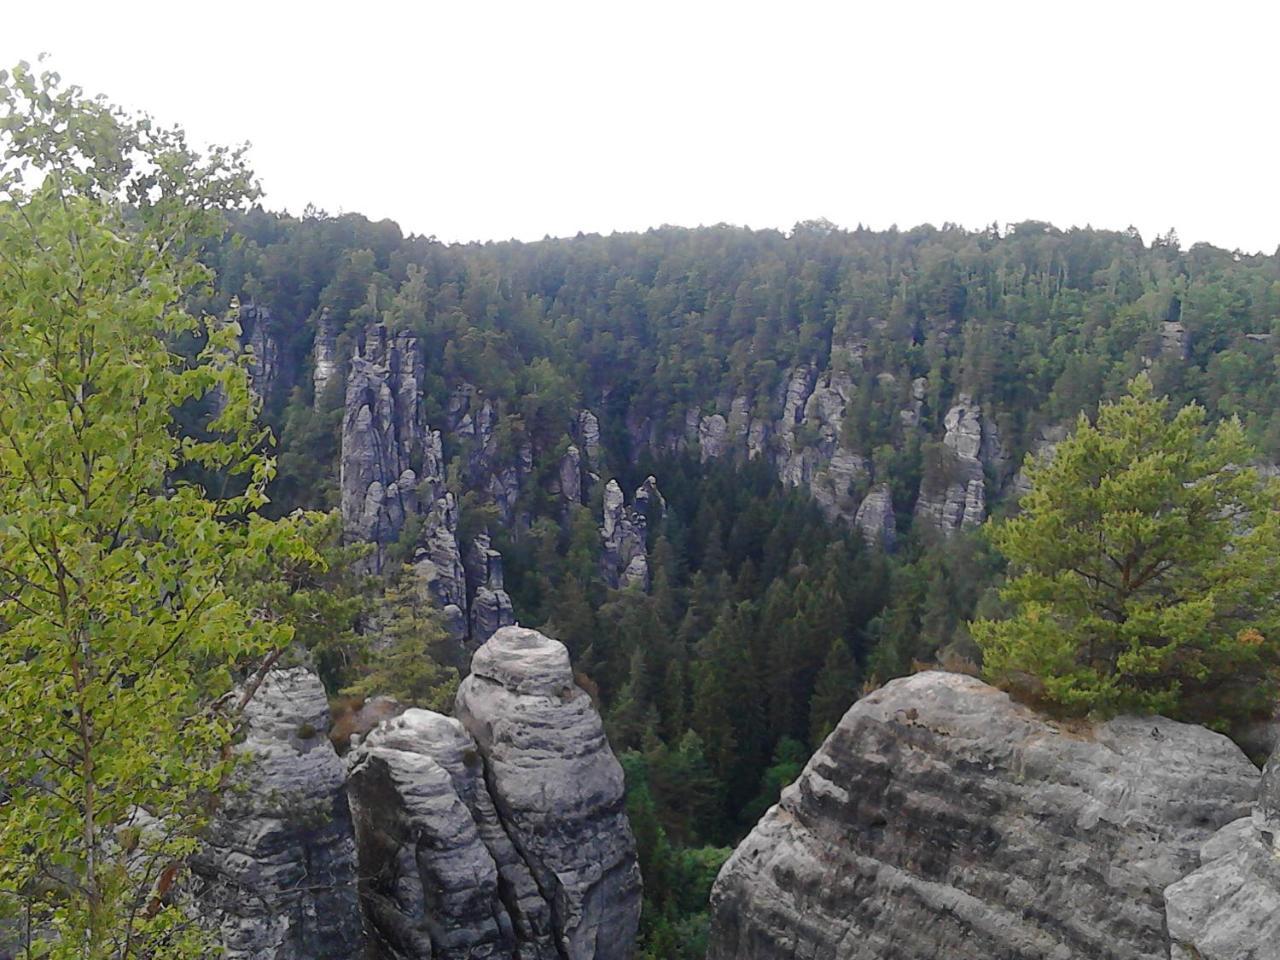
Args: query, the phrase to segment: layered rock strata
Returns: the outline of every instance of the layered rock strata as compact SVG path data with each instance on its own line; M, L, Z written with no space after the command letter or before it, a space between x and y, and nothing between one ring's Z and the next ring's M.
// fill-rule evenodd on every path
M640 912L641 884L634 842L624 809L622 769L609 748L600 718L588 694L575 684L565 646L532 630L513 626L500 629L474 656L471 675L464 680L457 695L456 714L475 741L485 766L485 778L504 829L549 905L559 947L565 960L625 960L631 956Z
M610 480L604 490L600 532L602 545L602 570L605 583L612 588L629 587L647 590L649 585L649 570L647 552L647 533L650 516L656 519L665 509L665 501L658 489L656 479L651 476L634 492L633 505L626 504L623 492L616 480Z
M1280 960L1280 748L1267 765L1258 804L1250 816L1231 823L1213 835L1200 847L1200 868L1164 891L1172 960Z
M391 960L501 958L528 960L626 960L632 952L640 908L640 884L634 842L624 814L622 772L605 739L602 724L587 694L574 684L565 647L533 630L504 626L480 649L457 697L457 719L412 709L374 729L349 756L352 805L362 868L362 896L380 955Z
M209 827L205 845L193 859L195 892L202 917L215 928L227 960L355 960L363 955L363 933L357 896L355 851L344 785L344 767L328 738L329 708L323 688L315 675L300 667L270 672L245 710L246 738L236 749L246 756Z
M1156 718L1121 718L1095 726L1056 725L972 677L931 672L893 682L856 703L782 798L733 854L718 878L712 895L713 927L709 960L769 960L816 956L836 960L917 960L926 956L962 960L1132 960L1169 956L1163 891L1197 868L1201 847L1216 830L1248 814L1258 788L1258 772L1229 740L1205 729Z

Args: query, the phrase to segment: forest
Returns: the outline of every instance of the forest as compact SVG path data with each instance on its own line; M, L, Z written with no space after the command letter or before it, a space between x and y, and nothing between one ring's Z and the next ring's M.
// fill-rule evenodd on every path
M444 428L444 451L466 531L488 530L503 556L515 617L566 642L581 681L600 702L612 744L623 760L646 886L643 935L649 957L701 957L706 894L721 862L862 691L933 662L976 673L981 660L968 621L1001 614L1002 560L976 526L941 532L921 519L917 500L947 485L955 454L941 440L952 405L974 397L1001 440L1001 456L983 460L981 482L996 517L1016 509L1015 469L1048 430L1090 413L1142 372L1175 404L1199 401L1212 422L1237 415L1265 462L1280 457L1280 406L1275 377L1280 313L1280 256L1245 256L1200 244L1184 251L1172 231L1147 243L1135 231L1065 230L1037 221L970 231L954 225L877 232L806 221L785 232L723 226L458 246L403 234L394 223L309 210L298 218L256 209L240 215L201 252L217 283L196 308L224 316L236 301L269 309L274 367L262 414L279 439L279 473L270 491L272 514L337 508L344 399L335 380L317 396L313 368L317 336L331 337L340 364L354 353L371 324L413 333L423 346L425 420L445 428L459 384L493 402L497 453L478 467L470 439ZM835 443L868 464L839 494L859 499L881 483L892 495L893 548L887 551L780 476L768 457L701 458L686 426L744 397L753 415L775 416L794 370L844 367L848 397ZM606 480L631 490L652 474L667 505L647 526L650 589L617 589L601 573L597 524ZM599 415L601 452L582 503L566 505L551 492L580 410ZM328 638L326 680L335 696L374 668L359 647L361 604L342 610L352 626ZM515 504L497 505L485 488L488 473L525 451L531 463ZM801 449L823 442L806 419L792 440Z

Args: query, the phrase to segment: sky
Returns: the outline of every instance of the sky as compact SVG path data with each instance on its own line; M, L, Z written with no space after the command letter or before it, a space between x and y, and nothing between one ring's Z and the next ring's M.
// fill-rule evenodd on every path
M1275 54L1280 5L1273 2L901 0L772 3L652 0L384 2L33 2L9 0L0 32L0 65L48 53L65 80L186 129L197 143L249 143L268 207L300 213L308 203L331 213L357 212L448 241L523 239L723 222L778 229L822 216L844 227L960 223L970 228L1037 218L1062 226L1137 227L1148 240L1175 227L1181 240L1270 253L1280 245Z

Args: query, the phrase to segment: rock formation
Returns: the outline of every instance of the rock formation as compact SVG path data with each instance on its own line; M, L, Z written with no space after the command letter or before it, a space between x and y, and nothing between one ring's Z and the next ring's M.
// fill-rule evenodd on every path
M1208 730L1156 718L1122 718L1092 727L1053 723L972 677L932 672L895 681L858 702L722 869L712 894L713 926L709 960L821 957L831 960L905 960L942 956L952 960L1126 960L1169 956L1163 892L1197 867L1201 847L1215 831L1247 814L1258 789L1258 772L1229 740Z
M416 337L406 333L392 334L384 326L371 327L362 353L352 358L347 384L340 462L341 512L348 539L376 544L371 566L380 571L385 561L385 547L395 542L409 517L417 514L419 473L412 465L420 456L424 460L422 472L429 476L440 476L440 464L431 462L439 448L439 437L429 438L420 417L421 360Z
M586 463L590 470L598 473L601 468L601 438L599 421L595 414L585 409L578 414L576 437L586 457Z
M251 387L260 400L267 400L280 376L280 349L271 312L268 307L247 302L239 309L239 318L242 328L242 340L251 352L249 375Z
M640 909L640 884L634 844L623 810L622 772L605 739L601 722L588 695L574 684L565 647L533 630L505 626L480 648L457 698L459 721L422 710L410 710L372 731L350 755L350 789L362 871L362 895L374 944L388 960L510 958L526 960L625 960L631 955Z
M559 496L568 504L582 503L583 498L582 469L582 456L578 446L570 445L561 459L557 471L553 493Z
M491 547L489 533L483 532L474 539L468 553L466 571L469 611L469 637L472 645L477 646L487 640L499 628L515 623L512 601L504 588L503 561L501 553Z
M1268 763L1258 804L1251 816L1232 822L1213 835L1199 849L1200 868L1165 890L1168 929L1172 943L1171 960L1277 960L1280 956L1280 748Z
M341 452L341 509L347 541L372 543L375 548L367 564L374 573L386 570L391 546L399 541L412 521L414 540L408 544L408 559L419 585L441 609L452 637L479 644L497 627L513 621L510 599L502 588L501 560L485 541L483 557L469 578L457 536L459 517L455 496L446 489L442 436L422 420L423 359L416 336L375 324L367 331L362 350L353 358L347 381ZM459 388L450 404L451 423L472 442L471 469L488 478L489 491L509 522L522 475L530 470L512 467L497 471L492 460L494 409L486 399L473 414L474 390Z
M665 504L654 477L650 476L635 492L633 507L626 505L624 494L616 480L610 480L604 491L601 528L603 577L607 585L613 588L634 587L644 590L649 587L649 570L646 549L648 519L652 510L665 511Z
M472 671L458 690L456 714L475 741L485 766L485 778L506 832L549 903L556 935L565 960L626 960L631 954L639 917L641 889L635 846L624 811L622 770L605 739L602 723L589 696L575 684L565 646L535 631L514 626L501 629L474 655Z
M247 737L236 749L250 756L239 768L210 825L206 844L191 863L201 916L215 927L228 960L354 960L362 956L362 928L357 897L355 852L345 791L343 766L328 738L329 708L320 680L303 667L270 672L246 709Z
M352 754L349 780L354 823L362 867L361 894L373 943L384 960L416 960L424 958L522 957L531 960L557 960L551 910L505 830L484 781L484 765L474 742L457 720L413 708L372 731Z
M945 417L943 443L951 458L944 466L945 475L926 479L922 485L915 509L915 518L932 526L945 536L965 527L973 527L982 523L987 514L984 463L1000 473L1006 467L1008 460L993 422L985 418L979 406L967 394L960 394Z
M338 331L336 322L332 318L328 308L324 308L316 322L315 337L313 347L313 403L318 409L323 402L328 389L338 371L339 360L337 343Z
M858 508L854 523L869 546L878 547L888 551L892 550L896 542L896 521L890 488L885 482L874 487Z

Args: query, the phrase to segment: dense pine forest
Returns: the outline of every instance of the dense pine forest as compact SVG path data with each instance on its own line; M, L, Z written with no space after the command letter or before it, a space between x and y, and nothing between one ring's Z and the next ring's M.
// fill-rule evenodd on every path
M979 655L966 623L1000 611L1001 562L976 523L1014 509L1024 455L1040 453L1141 371L1177 404L1198 400L1215 420L1237 415L1266 461L1280 459L1280 417L1275 376L1280 314L1280 258L1181 245L1172 232L1147 244L1135 231L1061 230L1039 221L973 231L950 225L878 232L806 221L787 233L723 226L516 243L448 245L354 215L289 217L256 210L236 216L226 237L203 252L218 286L198 307L241 320L266 418L278 438L280 472L271 489L272 513L339 507L344 378L317 376L317 356L340 369L366 347L370 328L414 335L421 346L424 421L441 430L447 486L459 502L458 542L486 531L505 561L505 582L518 622L540 628L568 645L580 681L597 698L624 768L646 886L645 941L651 957L701 957L706 891L727 853L791 780L859 692L928 662L976 670ZM647 574L637 589L602 567L600 519L610 480L629 492L654 476L664 504L642 518ZM373 689L367 657L352 652L366 612L353 600L313 639L331 693ZM321 590L335 605L362 592L338 563ZM457 425L479 397L492 419L482 443ZM408 561L418 530L406 523L395 558ZM887 508L869 525L859 507L875 500ZM839 394L839 413L829 417L818 400ZM753 424L780 422L786 426L757 436Z

